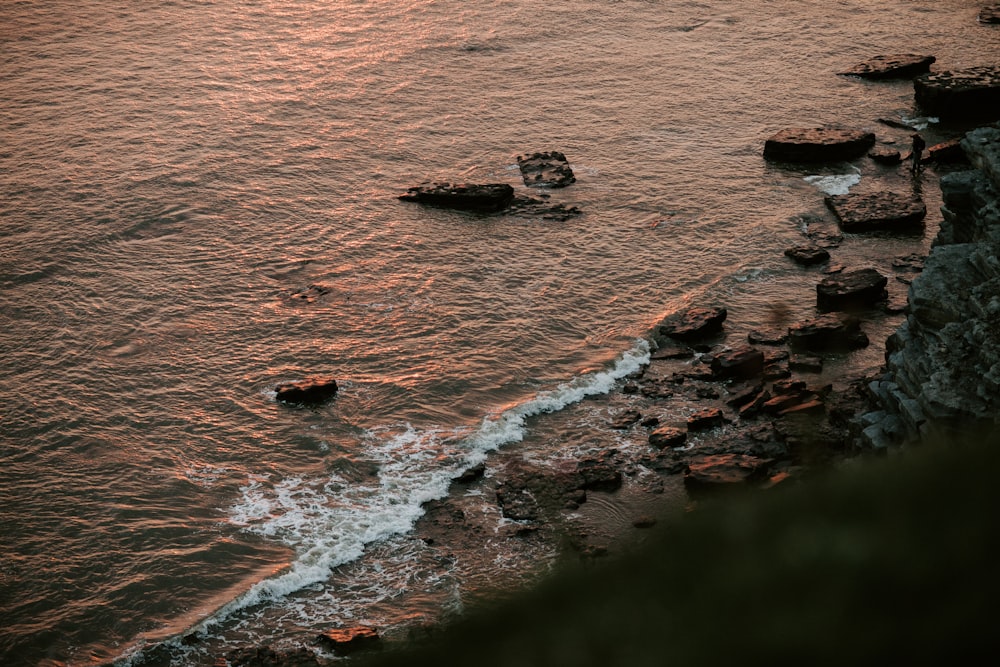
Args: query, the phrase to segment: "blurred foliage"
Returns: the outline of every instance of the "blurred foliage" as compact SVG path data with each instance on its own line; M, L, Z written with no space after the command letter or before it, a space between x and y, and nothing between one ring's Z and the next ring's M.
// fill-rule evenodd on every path
M660 524L651 537L621 558L565 568L535 589L490 608L477 608L426 640L365 657L363 666L428 665L524 666L778 664L972 664L1000 649L1000 585L997 510L1000 506L1000 437L991 433L968 441L927 444L880 459L853 460L826 476L792 486L721 500Z

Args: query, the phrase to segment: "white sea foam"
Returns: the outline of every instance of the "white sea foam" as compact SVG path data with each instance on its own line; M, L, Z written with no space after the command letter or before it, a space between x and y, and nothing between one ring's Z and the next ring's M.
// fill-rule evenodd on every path
M331 569L360 557L368 544L410 531L423 512L425 502L446 496L453 478L484 460L491 451L524 438L529 417L558 411L587 397L609 392L617 382L649 363L649 342L641 339L609 369L577 377L497 415L487 416L476 430L420 430L409 428L371 432L369 455L379 462L378 485L366 486L350 483L334 474L314 479L294 477L273 482L266 476L254 475L242 489L242 498L228 510L230 521L247 531L285 543L297 552L293 562L281 574L262 580L184 634L205 632L244 608L279 600L306 587L328 580Z
M805 176L803 180L813 185L823 192L830 195L840 195L847 194L850 188L859 183L861 179L860 173L856 168L852 173L842 174L816 175Z
M919 117L909 118L905 117L902 117L902 121L916 130L921 131L927 128L931 124L936 124L940 122L940 119L936 117Z

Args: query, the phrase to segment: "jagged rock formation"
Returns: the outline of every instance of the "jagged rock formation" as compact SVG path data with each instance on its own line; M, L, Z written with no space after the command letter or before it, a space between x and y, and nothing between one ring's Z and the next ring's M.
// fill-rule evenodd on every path
M939 431L967 431L1000 426L1000 127L989 127L971 131L962 141L962 147L976 169L948 174L941 179L944 221L923 273L912 282L909 295L911 311L905 323L886 343L887 374L880 380L872 383L871 388L886 410L864 416L864 439L874 447L909 440Z

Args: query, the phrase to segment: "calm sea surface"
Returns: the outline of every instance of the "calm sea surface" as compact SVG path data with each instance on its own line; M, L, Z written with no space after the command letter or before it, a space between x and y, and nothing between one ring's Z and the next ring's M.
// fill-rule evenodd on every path
M384 0L153 1L134 7L108 1L4 1L0 7L0 366L7 391L0 412L0 656L3 665L83 665L144 656L144 647L199 629L205 641L169 649L175 665L196 665L247 641L293 646L334 623L366 622L389 628L460 606L479 581L406 536L425 501L446 494L450 479L506 443L551 435L559 418L588 424L584 395L605 393L649 354L642 340L662 316L690 302L729 305L731 322L764 323L771 303L787 303L793 317L810 313L815 276L790 265L780 250L801 240L804 221L833 224L811 175L832 177L827 185L877 189L888 176L866 161L795 171L762 161L763 139L783 127L844 123L904 144L908 133L877 124L878 117L919 119L909 82L864 83L834 73L878 53L929 52L942 68L996 64L1000 30L976 24L978 1L789 0L776 2ZM475 216L398 202L395 195L425 180L508 182L523 192L515 157L538 150L563 150L579 181L551 198L583 209L583 216L561 223L528 216ZM875 256L869 241L847 239L838 256L845 264L870 263L925 249L938 216L935 176L929 172L923 185L930 212L928 237L883 242ZM274 402L274 384L315 374L330 374L342 382L339 398L320 409L293 409ZM500 581L532 555L510 554L479 576ZM875 346L846 364L877 366L881 350ZM895 321L886 319L868 333L882 340ZM929 143L949 132L930 124Z

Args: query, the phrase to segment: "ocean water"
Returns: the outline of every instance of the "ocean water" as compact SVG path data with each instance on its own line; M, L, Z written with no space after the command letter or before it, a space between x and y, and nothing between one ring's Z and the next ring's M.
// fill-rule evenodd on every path
M816 274L799 270L780 254L810 227L835 229L821 192L912 187L908 179L865 161L801 169L762 161L765 137L785 127L839 124L876 131L880 139L906 147L908 132L877 123L877 118L913 119L932 143L959 131L920 116L907 81L868 83L834 73L878 53L930 52L942 69L996 63L1000 30L975 23L980 2L583 0L551 3L426 0L169 0L126 6L106 0L2 2L0 15L0 365L8 392L0 410L0 661L5 665L141 664L162 641L160 659L176 665L206 665L230 648L256 642L292 647L331 625L361 621L391 628L457 611L483 581L501 581L546 554L504 552L475 574L408 536L425 502L448 493L451 478L512 442L554 439L566 421L601 428L587 397L604 395L648 359L647 335L661 317L690 303L722 303L737 326L765 324L777 303L794 317L810 314ZM473 215L399 202L396 195L425 180L511 183L524 194L515 156L543 149L565 152L579 180L550 197L585 212L563 223L526 215ZM838 262L887 266L892 257L926 250L938 219L935 173L928 171L922 188L930 213L924 237L845 240ZM275 384L318 374L337 377L341 393L330 404L310 410L275 403ZM877 367L882 350L876 345L832 367ZM878 341L899 321L883 316L868 331Z

